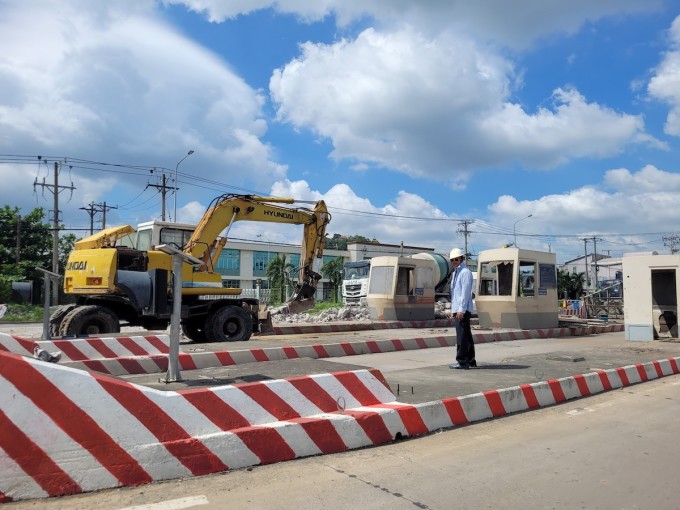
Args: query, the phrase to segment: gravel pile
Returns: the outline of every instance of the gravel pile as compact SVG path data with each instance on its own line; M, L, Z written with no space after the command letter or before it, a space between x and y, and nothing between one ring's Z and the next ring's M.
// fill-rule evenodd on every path
M350 321L371 321L370 317L368 307L360 305L353 305L327 309L319 314L311 315L307 313L289 314L280 314L272 315L272 321L275 323L320 323ZM435 306L433 319L446 319L450 318L450 307L449 303L440 303L436 302Z

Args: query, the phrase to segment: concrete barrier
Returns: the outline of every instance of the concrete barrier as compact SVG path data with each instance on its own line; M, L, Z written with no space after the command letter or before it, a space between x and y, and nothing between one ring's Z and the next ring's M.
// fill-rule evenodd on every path
M165 355L169 354L169 335L149 335L102 337L94 337L65 339L39 340L29 339L0 332L0 351L4 351L24 355L32 355L36 346L49 352L60 351L62 354L61 359L66 362L71 361L93 360L123 358L133 356L142 356Z
M449 335L411 338L370 340L357 340L327 344L319 344L193 353L180 353L179 362L181 370L189 370L227 366L259 362L304 358L319 359L376 353L381 353L442 347L452 347L456 345L456 335ZM144 357L140 356L105 359L82 360L64 363L68 366L85 370L92 370L115 376L165 372L168 368L167 356L152 355ZM555 338L565 336L581 336L606 332L623 331L623 325L610 325L573 328L559 328L539 330L522 330L473 334L476 343L522 340L536 338Z
M164 392L14 354L0 353L0 502L72 494L112 487L140 485L154 481L191 476L386 443L400 437L413 436L555 404L679 373L678 357L459 397L412 405L398 403L378 370L360 370L238 385Z

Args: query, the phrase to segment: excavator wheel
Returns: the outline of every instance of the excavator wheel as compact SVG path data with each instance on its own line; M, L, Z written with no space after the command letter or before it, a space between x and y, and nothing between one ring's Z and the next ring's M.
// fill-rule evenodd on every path
M55 338L60 336L61 325L66 315L71 311L78 305L75 304L60 305L52 314L49 320L50 330L50 334L51 338Z
M253 330L252 318L248 312L242 308L237 306L225 306L208 316L205 327L205 334L207 341L212 342L237 341L244 341L249 340Z
M201 343L206 342L207 340L203 321L192 320L182 323L181 328L184 335L188 338L194 342Z
M79 306L70 311L61 322L60 331L60 336L79 336L107 334L120 332L120 326L118 318L112 311L105 307L93 305L88 305L84 306Z

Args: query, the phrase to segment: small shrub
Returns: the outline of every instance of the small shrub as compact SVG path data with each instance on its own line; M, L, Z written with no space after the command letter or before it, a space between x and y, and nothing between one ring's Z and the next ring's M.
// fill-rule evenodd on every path
M43 318L43 307L29 304L21 304L7 303L7 311L4 316L0 321L35 322L42 322Z

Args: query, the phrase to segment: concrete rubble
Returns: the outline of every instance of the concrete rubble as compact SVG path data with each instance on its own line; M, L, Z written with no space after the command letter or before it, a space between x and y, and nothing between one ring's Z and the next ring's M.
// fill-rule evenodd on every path
M354 305L350 306L346 306L330 308L318 314L299 313L297 314L284 314L272 315L272 321L275 323L320 323L350 321L358 322L371 320L368 307L363 305ZM446 319L450 318L450 304L436 302L434 308L433 319Z

